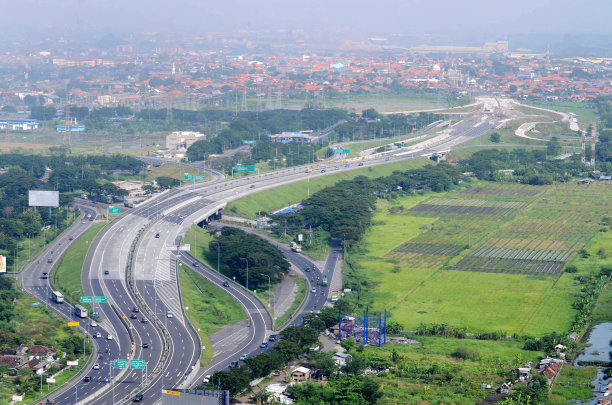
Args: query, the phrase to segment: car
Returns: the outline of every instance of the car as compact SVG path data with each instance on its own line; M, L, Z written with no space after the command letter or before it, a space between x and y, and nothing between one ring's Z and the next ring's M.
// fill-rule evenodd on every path
M136 394L133 399L133 402L142 402L142 401L144 397L144 395L142 394Z
M133 312L130 316L130 319L137 319L137 315L134 313Z
M167 311L167 318L173 318L173 313L171 311Z
M345 167L350 167L350 164L347 163L346 165L345 163Z
M113 336L110 334L108 334L107 339L108 340L113 340Z
M230 367L234 367L238 366L238 361L233 361L230 363Z
M97 327L97 322L93 320L90 322L90 326L93 327Z
M211 375L205 375L205 376L202 381L204 383L209 383L210 381Z
M246 354L242 354L239 359L241 361L243 361L247 359L248 358L248 354L244 353Z
M225 281L222 285L225 287L229 287L230 286L229 282Z
M391 158L387 157L386 156L385 161L389 161L390 159Z
M43 273L41 276L42 279L47 279L48 278L47 273Z
M337 170L340 168L337 166L336 165L334 169Z
M324 173L327 171L324 169L323 169L319 172Z
M47 263L52 263L53 261L52 257L51 259L50 257L47 261Z
M364 166L363 162L361 162L357 165L360 166Z
M155 238L160 238L160 234L158 233L156 233L155 236Z
M251 185L250 187L251 189L255 188L255 185Z
M306 267L305 270L305 272L310 272L311 271L309 267Z
M72 237L71 235L68 239L71 241L74 239L73 235Z
M197 262L193 262L193 267L199 267L199 264Z
M148 348L149 346L150 345L146 342L145 342L143 343L142 344L142 348Z
M184 219L185 217L185 215L181 215L180 214L179 219Z
M89 382L93 379L92 378L91 376L87 376L84 378L84 382Z
M99 363L95 363L93 367L94 370L98 370L100 369L100 365Z
M276 334L272 334L268 337L268 341L276 341L278 339L278 335Z
M272 372L272 376L280 376L281 374L279 370L275 370Z
M316 293L316 288L312 288L311 291L311 293Z
M145 324L143 323L148 323L148 319L147 319L143 317L142 319L141 317L141 323Z
M97 338L102 338L102 336L100 332L97 332L95 336Z
M94 217L90 217L89 220L90 221L94 221Z
M109 275L110 273L110 271L109 270L105 270L104 273L104 275Z
M134 307L133 310L134 313L136 313L140 312L140 309L138 307Z
M269 345L269 343L267 342L263 342L260 344L260 348L267 348Z

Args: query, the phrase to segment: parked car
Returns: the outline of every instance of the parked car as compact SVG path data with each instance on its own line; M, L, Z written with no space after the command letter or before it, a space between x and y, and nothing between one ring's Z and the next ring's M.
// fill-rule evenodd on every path
M207 375L203 378L202 382L205 383L209 383L210 381L211 375Z
M262 342L260 346L260 348L267 348L269 345L269 343L267 342Z
M270 341L276 341L278 339L278 335L276 334L271 334L268 339Z
M238 366L238 361L233 361L230 363L230 367L234 367Z
M248 354L244 353L246 354L242 354L239 359L241 361L243 361L247 359L248 358Z

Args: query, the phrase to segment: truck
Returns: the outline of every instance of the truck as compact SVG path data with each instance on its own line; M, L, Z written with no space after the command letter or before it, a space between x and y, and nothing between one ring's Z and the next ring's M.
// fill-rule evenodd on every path
M330 300L332 301L330 302L334 302L338 301L339 297L339 292L337 291L332 291Z
M124 202L124 207L130 208L134 208L134 203L130 202L126 202L128 201Z
M322 277L324 278L320 281L319 285L324 287L328 286L328 281L327 277Z
M311 173L313 170L312 166L311 168L310 166L308 169L307 167L306 173Z
M290 246L291 250L298 253L302 251L302 250L301 246L297 243L295 242L291 242L289 246Z

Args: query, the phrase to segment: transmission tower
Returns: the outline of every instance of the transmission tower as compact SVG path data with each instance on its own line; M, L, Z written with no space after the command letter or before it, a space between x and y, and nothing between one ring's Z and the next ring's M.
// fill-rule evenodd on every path
M67 105L65 108L65 130L63 140L64 145L72 146L71 145L71 136L70 119L71 121L70 114L70 106Z
M241 111L247 111L247 107L246 90L246 86L243 90L242 100Z

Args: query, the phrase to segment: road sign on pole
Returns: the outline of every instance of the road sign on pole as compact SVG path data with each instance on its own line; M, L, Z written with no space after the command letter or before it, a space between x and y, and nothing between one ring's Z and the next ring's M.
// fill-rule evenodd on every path
M81 296L80 299L80 303L92 303L93 301L93 297L91 296Z
M131 360L130 363L130 368L133 369L142 369L144 370L146 366L145 360Z
M351 152L350 149L343 149L342 153L347 154L349 154Z
M235 170L238 172L243 172L245 171L245 167L243 165L239 164L238 163L235 167Z
M95 303L108 303L108 297L106 296L95 296Z
M255 172L256 169L255 166L247 166L247 172Z
M242 143L245 144L256 144L256 141L254 140L243 140Z
M195 177L195 181L196 180L204 181L205 179L205 175L196 175Z
M127 361L124 359L115 359L114 362L114 367L118 369L125 369L127 365Z
M187 180L192 180L194 179L194 175L187 173L184 174L184 179Z
M120 212L120 208L118 207L109 206L108 211L109 214L119 214Z

